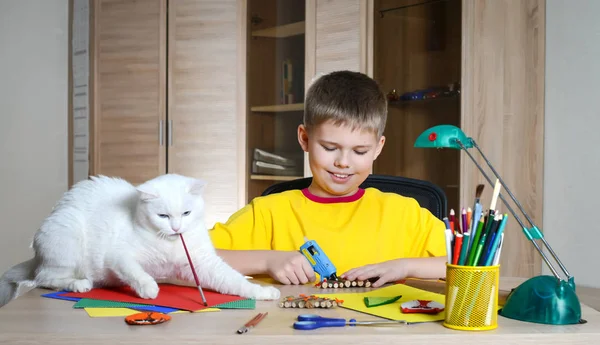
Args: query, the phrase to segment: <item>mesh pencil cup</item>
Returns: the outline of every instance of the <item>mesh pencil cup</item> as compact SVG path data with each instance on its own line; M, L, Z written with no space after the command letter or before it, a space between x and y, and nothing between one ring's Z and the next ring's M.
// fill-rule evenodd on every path
M446 271L446 285L445 290L446 294L444 326L452 329L472 331L489 330L497 328L498 293L499 281L499 265L493 266L462 266L447 264Z

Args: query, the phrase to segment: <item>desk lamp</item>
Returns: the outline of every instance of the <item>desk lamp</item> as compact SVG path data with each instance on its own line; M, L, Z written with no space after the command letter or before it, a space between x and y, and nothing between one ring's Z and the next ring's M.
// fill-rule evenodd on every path
M526 226L501 193L499 196L521 227L524 234L532 243L554 275L541 275L530 278L513 290L509 295L504 306L500 311L500 315L512 319L537 323L558 325L575 324L582 322L581 317L581 305L575 291L574 277L569 273L550 246L539 229L533 222L476 143L474 139L467 137L463 131L456 126L448 125L440 125L429 128L419 135L415 142L414 146L418 148L443 148L462 149L474 163L490 185L495 186L490 178L468 150L473 148L477 150L530 225ZM560 277L556 269L536 241L540 239L566 276L566 280Z

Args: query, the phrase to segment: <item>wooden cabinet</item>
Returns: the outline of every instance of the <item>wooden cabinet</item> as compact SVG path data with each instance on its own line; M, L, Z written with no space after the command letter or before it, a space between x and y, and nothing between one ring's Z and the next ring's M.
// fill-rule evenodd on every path
M176 173L203 179L209 182L205 193L207 225L225 220L240 207L245 190L245 182L239 175L244 155L240 148L243 138L244 125L238 116L241 102L239 84L245 80L241 56L245 56L242 15L245 11L241 1L149 0L141 1L121 0L96 0L90 2L92 23L90 32L91 64L91 78L90 175L100 174L121 177L135 184L165 173Z
M297 136L297 127L302 123L304 106L305 80L305 3L301 1L261 0L247 0L247 109L246 116L247 132L246 153L247 202L259 195L270 185L281 181L297 179L304 176L304 154L298 143Z
M398 175L431 181L443 188L448 198L449 206L455 209L459 208L460 172L460 152L456 150L435 150L415 149L413 145L418 135L426 129L439 124L461 125L461 94L462 0L456 0L416 2L412 1L380 0L375 2L374 25L374 77L388 95L388 122L386 130L386 145L374 166L374 172L381 174Z
M397 95L416 93L417 100L390 102L386 145L374 168L374 172L413 177L429 180L443 187L449 199L449 207L456 209L472 205L476 185L483 182L486 186L483 198L484 206L489 205L492 189L464 152L449 150L416 149L412 146L417 136L425 129L438 124L452 124L458 126L469 136L474 138L529 214L538 225L542 224L544 65L545 0L459 0L427 1L375 0L373 8L373 75L387 93L396 90ZM501 275L529 277L541 273L541 259L512 216L508 224L501 265ZM422 99L426 93L435 94L435 87L446 87L452 85L452 90L443 90L444 97ZM503 212L509 212L500 201L496 207ZM483 159L478 159L480 164L485 166ZM475 157L480 157L474 150Z
M545 0L455 0L425 1L383 0L144 0L91 0L90 51L90 94L91 114L90 135L90 174L118 175L136 183L168 171L206 179L210 183L206 193L208 223L224 220L267 187L282 180L310 176L306 158L296 140L296 128L302 122L304 93L314 76L340 69L357 70L375 77L386 93L396 90L398 95L439 86L453 85L447 97L410 102L390 102L386 146L374 166L374 172L420 178L435 182L445 190L452 208L472 205L475 186L484 180L465 153L412 148L415 139L424 129L439 124L455 124L476 140L537 224L542 225ZM540 259L513 220L508 223L501 274L527 277L541 272ZM282 173L265 173L253 168L256 148L294 161L294 168ZM483 201L489 203L492 188L486 185ZM292 75L285 87L284 72Z

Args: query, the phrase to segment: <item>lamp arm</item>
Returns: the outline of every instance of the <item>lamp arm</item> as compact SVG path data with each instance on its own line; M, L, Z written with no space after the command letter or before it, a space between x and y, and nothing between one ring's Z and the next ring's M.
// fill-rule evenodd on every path
M559 275L556 269L549 260L545 253L541 249L534 239L529 236L527 236L536 249L540 254L548 267L549 267L553 274L559 281L563 280ZM456 139L457 143L461 148L469 157L473 162L490 185L494 187L494 184L490 178L463 144L460 140ZM521 220L501 193L499 193L499 197L503 202L509 211L515 218L526 234L528 228ZM564 272L570 277L570 276L564 267L560 265ZM503 187L508 191L508 190L501 181ZM556 256L554 256L556 260L560 263L560 262ZM472 138L471 140L475 146L475 142ZM511 195L510 191L508 195ZM549 247L547 243L545 245Z
M523 214L531 226L535 226L532 220L529 216L525 211L523 207L510 190L494 168L490 161L489 161L475 141L475 140L471 139L473 145L478 151L499 181L504 189L505 189L511 198L515 203L519 209Z
M475 140L471 138L471 141L473 145L478 151L483 158L494 174L498 179L503 187L531 225L531 227L535 229L535 231L539 233L539 229L534 223L525 210L504 182L498 173L494 168L475 141ZM562 270L568 278L572 277L551 247L542 234L540 234L539 239L541 239L544 244L549 251L552 256L556 261Z

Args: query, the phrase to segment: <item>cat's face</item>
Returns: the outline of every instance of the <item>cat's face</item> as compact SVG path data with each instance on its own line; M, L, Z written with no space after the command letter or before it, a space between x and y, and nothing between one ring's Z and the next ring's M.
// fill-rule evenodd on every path
M138 205L138 218L143 222L142 226L148 230L157 232L159 236L174 239L180 234L193 229L204 228L204 201L202 197L202 193L206 183L201 180L170 174L161 176L145 183L137 188L140 194L140 201Z

